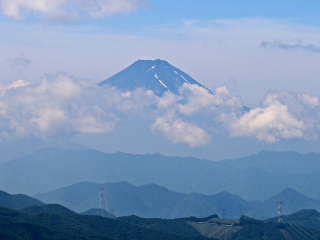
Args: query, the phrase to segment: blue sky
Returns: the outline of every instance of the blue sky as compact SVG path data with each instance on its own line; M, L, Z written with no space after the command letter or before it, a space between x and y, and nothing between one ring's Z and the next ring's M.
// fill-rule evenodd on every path
M113 0L88 1L84 0L36 1L0 0L0 30L0 47L2 67L0 73L0 121L0 136L7 137L15 134L21 136L31 133L47 139L50 135L74 138L83 143L90 139L89 143L105 141L115 150L144 153L143 147L136 144L134 138L123 143L119 126L123 129L138 129L146 134L141 141L149 146L149 152L157 151L175 155L184 154L209 158L218 144L220 153L215 158L245 155L262 149L316 151L318 142L320 81L320 32L319 1L301 1L293 0L273 1L233 1L229 0L219 1ZM116 109L111 110L100 105L99 101L110 100L109 96L102 96L92 99L87 95L80 101L75 101L84 88L98 83L122 70L138 59L162 59L179 68L210 89L228 89L228 96L253 109L250 114L238 116L236 111L227 110L217 118L216 112L209 116L208 122L197 123L182 113L178 102L165 111L161 108L154 119L133 119L124 113L120 103L129 104L124 100L115 103ZM182 126L202 139L191 138L182 134L173 126ZM33 106L22 104L35 99L33 95L44 99ZM168 131L154 129L158 122L167 123ZM142 121L147 128L133 127L135 121ZM200 109L209 107L198 99L188 99L192 102L199 101ZM205 145L205 150L193 146L197 140ZM233 152L229 150L228 141L238 146ZM68 106L61 100L70 98L72 105ZM130 136L135 136L137 130L130 130ZM130 119L126 126L124 118ZM226 109L230 107L230 102L225 105ZM55 118L59 124L52 123ZM159 100L151 99L154 104Z
M164 24L178 24L183 20L193 19L194 20L230 19L249 18L262 18L284 20L288 20L298 24L318 26L320 22L318 15L319 6L319 2L315 0L311 0L307 2L296 0L289 0L277 1L273 0L267 1L262 1L247 0L243 1L231 0L220 1L215 0L187 1L180 0L172 1L153 0L148 2L148 7L128 14L119 13L102 19L86 19L81 23L91 22L91 24L96 24L106 26L115 29L121 29L130 30Z

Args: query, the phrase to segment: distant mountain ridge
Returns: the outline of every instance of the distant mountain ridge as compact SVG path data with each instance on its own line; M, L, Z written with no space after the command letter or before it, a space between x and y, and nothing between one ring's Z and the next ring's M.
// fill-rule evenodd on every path
M150 183L154 182L162 186L166 186L173 183L171 179L173 176L182 179L188 176L188 178L182 181L176 181L175 184L182 185L188 190L195 184L191 182L194 180L193 172L205 170L215 172L219 169L224 171L231 170L229 166L220 163L207 160L201 160L190 157L167 157L160 154L149 155L151 154L141 155L127 154L119 152L114 154L108 154L95 150L87 150L81 151L69 149L54 149L44 149L33 154L0 165L0 189L12 192L21 192L32 195L83 181L100 182L127 181L137 185ZM186 167L184 171L180 171L183 164ZM185 180L191 181L186 187ZM22 179L28 178L28 183Z
M251 167L257 167L267 172L274 174L280 175L284 175L300 173L307 173L311 172L320 171L320 154L312 153L302 154L292 151L281 152L269 151L264 150L256 154L245 157L233 159L228 159L221 161L241 169L245 169Z
M101 184L85 182L58 189L35 196L45 203L57 203L65 206L77 212L81 212L91 208L95 208L99 207L98 194L99 189L103 187L105 190L106 200L108 208L113 210L119 216L135 215L146 218L164 218L168 219L192 216L201 217L216 213L220 214L222 209L227 209L228 218L236 219L243 215L259 219L265 219L273 216L277 216L277 201L285 201L285 207L292 212L298 211L302 209L315 209L320 211L320 200L311 199L292 189L286 189L267 200L263 201L247 201L240 197L224 191L214 195L207 195L196 193L192 193L186 194L174 192L155 184L147 184L136 187L126 182L110 183Z
M36 137L32 135L30 135L20 139L0 139L0 164L6 162L28 155L45 148L55 148L53 147L62 148L67 148L71 149L84 150L89 148L69 141L50 141L41 139Z
M199 83L190 76L184 72L168 63L169 62L162 60L159 59L155 60L139 60L135 62L131 65L113 76L103 81L98 84L100 86L109 85L114 86L118 89L122 91L132 91L137 88L141 88L148 89L152 90L156 95L161 96L164 92L169 91L178 94L179 92L179 88L185 83L196 84L208 90L208 89Z
M36 199L23 194L18 194L12 195L6 192L2 191L0 191L0 206L15 209L20 209L31 206L41 206L45 204L37 199Z
M121 153L108 154L95 150L88 150L82 151L66 149L45 149L32 154L0 165L0 189L12 193L22 193L33 195L81 182L113 182L126 181L136 185L154 183L177 192L189 193L194 192L210 195L224 191L241 196L247 200L265 200L287 188L292 188L309 197L320 200L320 190L314 187L315 182L320 182L320 171L307 172L284 175L276 174L262 170L258 166L253 166L243 169L223 161L216 162L188 157L172 157L155 154L138 155ZM303 168L310 163L306 159Z
M47 193L36 195L37 198L47 203L57 203L65 206L77 212L82 212L90 208L97 208L99 204L97 192L102 186L105 190L107 203L108 208L114 210L117 216L135 215L147 218L169 218L167 219L193 216L202 217L219 212L222 207L223 209L228 203L228 207L231 208L232 202L236 202L237 207L228 210L233 213L229 217L239 218L244 213L243 210L246 212L254 205L245 201L241 197L224 192L219 193L213 196L207 196L202 194L196 193L185 194L181 193L177 193L155 184L147 184L136 187L126 182L100 184L85 182L76 184L63 188L54 190Z

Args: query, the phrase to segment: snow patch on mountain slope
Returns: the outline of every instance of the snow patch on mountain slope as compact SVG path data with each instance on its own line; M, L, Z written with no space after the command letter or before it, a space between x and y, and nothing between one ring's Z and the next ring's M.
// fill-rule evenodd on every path
M160 79L159 81L166 89L167 87Z
M156 67L154 66L147 71L148 72Z

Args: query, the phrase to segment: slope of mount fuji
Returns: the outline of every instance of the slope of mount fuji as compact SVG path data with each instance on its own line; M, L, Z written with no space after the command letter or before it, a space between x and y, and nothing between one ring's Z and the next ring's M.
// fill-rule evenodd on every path
M177 94L180 86L181 86L185 83L196 84L202 87L206 88L191 77L179 69L173 66L166 61L157 59L158 60L139 60L135 62L131 65L125 69L111 77L103 81L98 84L100 86L109 85L114 86L121 91L131 91L137 88L141 88L148 89L152 90L156 95L161 96L164 92L169 91Z

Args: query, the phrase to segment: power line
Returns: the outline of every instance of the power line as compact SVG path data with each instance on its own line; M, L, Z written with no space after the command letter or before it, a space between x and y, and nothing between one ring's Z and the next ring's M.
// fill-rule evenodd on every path
M288 228L290 228L294 230L298 235L298 236L292 231L290 232L296 236L296 237L301 238L301 237L305 239L310 240L307 236L305 236L301 230L301 229L298 228L298 227L293 220L293 219L290 218L290 220L288 216L285 217L285 218L289 225L288 224Z
M290 214L286 216L291 219L292 219L294 224L305 233L309 236L314 239L318 239L311 235L311 234L315 234L309 229L300 221L299 220L294 214L292 214L290 210L286 207L285 208ZM310 233L311 233L310 235L307 231L308 229ZM304 229L302 228L303 226L304 228Z
M290 230L292 231L289 232L299 238L302 238L298 236L302 236L305 239L310 240L309 236L310 237L313 239L317 239L304 230L299 224L296 224L294 219L292 218L295 217L291 214L284 217L283 214L283 204L286 202L284 201L277 201L278 205L278 223L279 223L283 224L283 218L285 218L287 223L289 223L288 228L291 227L294 231ZM299 221L302 226L303 224L298 220L297 218L298 223ZM285 208L287 209L286 206ZM288 210L290 213L289 209Z

